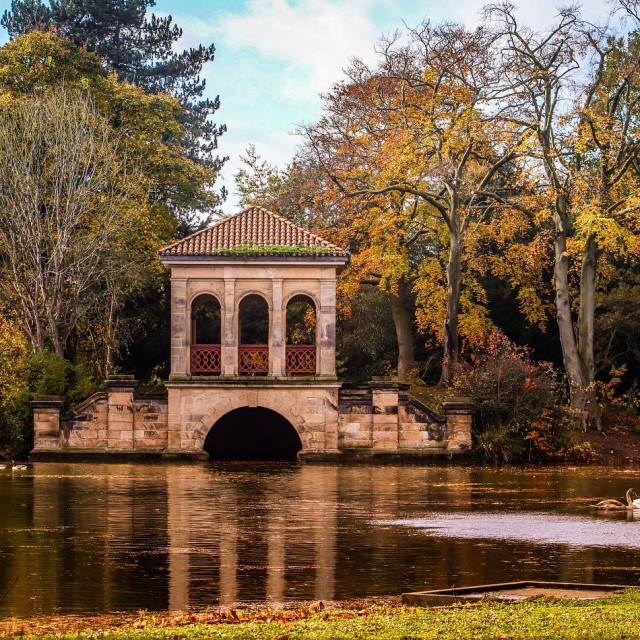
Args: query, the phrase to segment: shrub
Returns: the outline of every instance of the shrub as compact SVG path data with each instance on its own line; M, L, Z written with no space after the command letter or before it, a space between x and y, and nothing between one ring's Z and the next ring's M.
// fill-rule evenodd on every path
M87 372L86 368L81 364L75 365L51 352L25 354L20 366L21 377L19 385L14 384L10 387L12 391L10 395L5 391L4 401L0 402L0 454L13 458L24 458L33 446L33 427L30 401L34 395L60 395L63 399L63 411L67 410L71 405L87 397L96 390L97 386Z
M456 395L472 396L479 409L476 424L474 449L479 456L498 464L509 461L526 459L532 461L550 460L559 456L567 448L569 435L564 410L562 384L549 364L534 362L528 349L516 346L501 332L493 332L483 347L472 352L468 361L457 364L453 389Z

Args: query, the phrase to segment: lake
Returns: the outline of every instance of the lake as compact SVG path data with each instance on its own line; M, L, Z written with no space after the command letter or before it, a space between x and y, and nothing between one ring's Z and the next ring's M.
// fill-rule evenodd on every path
M640 490L640 471L617 471L599 468L503 469L451 467L229 463L166 464L36 463L24 471L0 470L0 615L28 616L37 614L197 608L243 601L329 600L400 594L404 591L525 579L639 584L640 513L598 513L588 505L603 497L622 497L629 486Z

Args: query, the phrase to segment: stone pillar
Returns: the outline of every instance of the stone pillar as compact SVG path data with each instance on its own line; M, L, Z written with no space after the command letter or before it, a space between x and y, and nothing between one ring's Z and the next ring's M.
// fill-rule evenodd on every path
M62 443L62 434L60 428L60 410L63 404L60 396L36 396L31 403L33 412L34 428L34 447L33 451L45 451L60 450Z
M270 338L269 342L270 358L270 375L281 376L285 374L285 339L286 311L283 311L283 279L272 279L272 313L270 325Z
M372 449L377 450L398 450L399 428L398 412L399 392L399 384L393 380L378 380L374 379L370 384L372 392L372 405L373 409L372 420Z
M471 397L451 397L444 400L443 405L446 421L446 433L447 451L461 453L470 451L472 441L471 437L473 416L475 411L475 406Z
M166 453L175 453L181 451L182 447L182 390L168 385L168 396L167 441Z
M336 312L336 284L335 280L322 280L320 283L320 309L317 310L318 336L317 352L318 362L318 374L324 377L335 378L336 374L335 366Z
M189 350L190 346L190 334L191 324L187 308L186 291L187 279L171 278L171 378L183 378L190 374L189 362L190 358Z
M107 405L107 443L108 449L117 450L135 449L134 434L134 416L133 393L137 383L133 376L120 376L107 379L106 383L108 398Z
M224 283L224 296L221 313L222 317L221 339L222 343L221 348L221 374L228 376L238 375L238 349L237 326L235 315L235 278L225 278Z

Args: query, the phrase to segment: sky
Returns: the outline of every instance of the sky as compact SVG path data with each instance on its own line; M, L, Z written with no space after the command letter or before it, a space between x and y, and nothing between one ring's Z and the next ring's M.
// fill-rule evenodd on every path
M314 121L321 109L321 94L342 78L344 69L352 57L357 56L371 62L375 59L374 46L382 34L388 34L404 25L415 26L423 20L463 22L471 26L478 23L480 10L486 0L270 0L156 0L155 14L172 16L184 33L179 48L215 43L216 59L204 68L208 96L220 96L221 106L216 115L217 123L226 123L228 130L219 140L219 155L230 157L222 173L220 185L224 184L231 194L223 208L229 213L238 209L233 177L240 165L239 157L249 144L254 144L262 158L281 167L292 158L299 140L294 134L297 124ZM556 13L555 7L567 3L551 0L519 0L521 21L541 29ZM608 9L607 0L584 0L582 4L585 16L594 21L605 19ZM9 8L10 0L0 0L0 14ZM8 38L3 29L0 33L0 44Z

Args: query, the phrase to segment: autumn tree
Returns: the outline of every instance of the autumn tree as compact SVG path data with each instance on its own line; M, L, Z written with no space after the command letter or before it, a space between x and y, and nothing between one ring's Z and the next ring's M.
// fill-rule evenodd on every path
M396 207L396 228L404 230L391 239L389 235L379 251L393 253L392 247L406 248L423 238L431 247L444 246L447 254L442 337L444 348L442 380L448 382L460 350L459 327L464 265L473 242L469 235L509 204L505 197L519 177L513 166L529 126L516 126L492 115L498 73L493 64L490 36L482 29L470 32L457 25L433 26L426 24L408 33L408 44L399 35L380 44L378 65L372 68L357 60L347 71L348 78L325 96L323 114L317 123L304 129L308 142L335 187L337 197L352 199L352 207L360 211L370 199L385 196L403 196L403 203ZM402 268L395 261L395 273L381 274L395 296L408 286L406 259ZM384 217L379 223L390 230ZM398 216L405 218L398 228Z
M552 242L555 263L552 282L555 292L555 308L565 369L570 387L571 405L577 420L585 427L599 424L595 385L594 346L594 325L598 270L604 254L613 256L637 254L637 162L640 139L638 125L640 78L636 37L622 38L608 29L585 23L576 7L562 10L549 30L539 34L520 24L512 5L504 4L488 8L496 31L496 47L502 55L501 89L505 116L515 123L529 127L536 134L528 155L530 172L538 179L538 190L552 230Z

